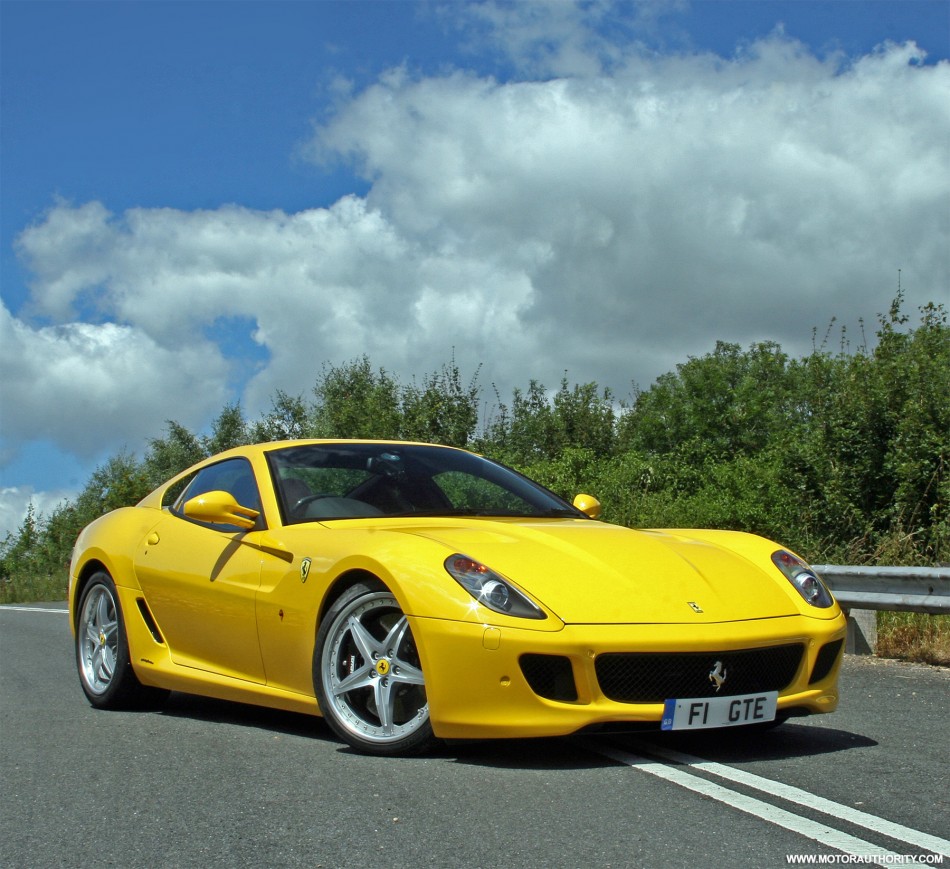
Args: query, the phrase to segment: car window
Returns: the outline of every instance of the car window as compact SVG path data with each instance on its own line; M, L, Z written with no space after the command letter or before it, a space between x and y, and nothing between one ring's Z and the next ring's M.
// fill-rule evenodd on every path
M364 469L332 467L319 467L317 468L296 468L280 477L282 489L288 495L288 501L318 494L326 496L345 496L370 477L370 473Z
M196 475L196 473L191 473L166 488L162 496L162 506L166 508L173 508L178 502L181 495L190 484Z
M464 515L481 516L578 517L583 515L552 493L510 469L465 451L430 445L386 443L337 443L303 444L275 449L267 456L284 523L291 524L296 522L388 516L437 516Z
M261 504L258 489L250 463L242 457L223 461L204 468L197 472L175 503L174 511L180 514L184 505L188 500L211 491L225 491L232 495L240 505L261 512ZM224 530L247 530L227 525L212 526Z
M522 515L526 512L535 512L526 501L513 492L494 482L459 471L448 471L434 476L433 480L444 494L454 510L478 513L488 512L502 514L510 513Z

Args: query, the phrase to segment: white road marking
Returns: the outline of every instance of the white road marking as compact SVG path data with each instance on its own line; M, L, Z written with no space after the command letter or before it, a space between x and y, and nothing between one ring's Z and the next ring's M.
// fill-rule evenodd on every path
M0 610L6 610L19 612L44 613L51 613L68 614L68 609L57 609L37 607L32 607L8 605L0 605Z
M587 746L593 751L616 761L670 782L781 827L847 854L866 857L895 858L896 853L826 825L725 787L663 761L648 758L604 744L587 742Z
M684 765L692 767L708 773L795 803L801 803L816 811L835 817L929 852L950 856L950 841L878 817L854 808L828 800L801 789L752 774L726 765L685 754L674 750L651 746L650 754Z

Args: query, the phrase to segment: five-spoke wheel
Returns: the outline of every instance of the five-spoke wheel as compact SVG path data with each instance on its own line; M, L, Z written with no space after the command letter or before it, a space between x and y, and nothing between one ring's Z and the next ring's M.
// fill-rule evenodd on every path
M76 656L81 684L86 695L93 705L100 708L117 708L159 702L167 695L167 691L145 687L138 680L132 668L118 596L114 582L107 573L100 571L92 576L83 592L79 607L76 635Z
M115 599L109 588L103 582L96 582L87 590L81 607L77 640L78 646L77 652L81 678L85 689L98 697L107 692L114 678L118 653L118 615Z
M384 755L409 754L424 751L433 741L423 675L419 657L407 619L393 594L379 582L354 585L330 608L319 629L314 656L314 686L321 712L333 730L354 748L369 753Z

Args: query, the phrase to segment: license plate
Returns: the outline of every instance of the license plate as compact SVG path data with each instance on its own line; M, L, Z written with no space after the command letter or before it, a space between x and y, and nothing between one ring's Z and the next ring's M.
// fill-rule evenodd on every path
M753 694L727 697L672 699L665 700L663 717L661 725L661 730L673 730L696 729L725 727L772 721L775 719L778 693L773 691L760 694Z

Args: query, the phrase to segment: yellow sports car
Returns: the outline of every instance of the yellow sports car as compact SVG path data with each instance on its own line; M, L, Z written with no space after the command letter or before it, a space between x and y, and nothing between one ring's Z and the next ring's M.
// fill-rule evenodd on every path
M320 715L341 738L360 751L384 755L422 752L437 739L544 736L644 727L672 730L773 724L791 716L834 711L846 620L821 579L796 555L759 536L725 531L633 530L599 522L597 499L580 494L572 505L509 468L463 450L416 443L341 440L277 442L244 447L207 459L161 486L134 507L117 510L88 525L76 543L70 570L69 604L80 682L91 703L104 709L159 701L172 690Z

